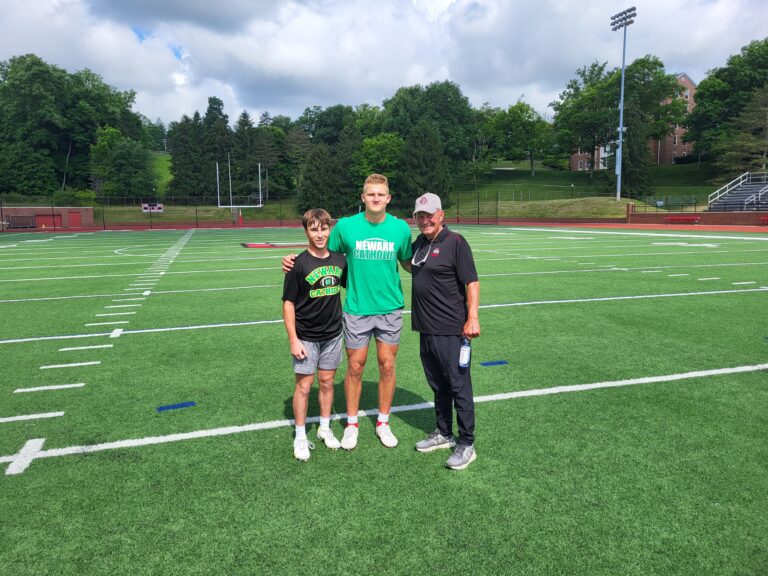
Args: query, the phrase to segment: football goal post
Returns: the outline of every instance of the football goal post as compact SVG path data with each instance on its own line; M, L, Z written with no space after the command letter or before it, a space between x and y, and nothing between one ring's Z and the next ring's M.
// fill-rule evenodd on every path
M263 207L262 185L261 172L261 163L258 163L258 196L252 195L233 195L230 157L228 152L228 183L229 187L228 204L226 195L222 200L220 181L220 171L219 162L216 160L216 176L217 202L219 208L230 208L235 214L235 210L245 208L259 208ZM253 200L257 200L256 204Z

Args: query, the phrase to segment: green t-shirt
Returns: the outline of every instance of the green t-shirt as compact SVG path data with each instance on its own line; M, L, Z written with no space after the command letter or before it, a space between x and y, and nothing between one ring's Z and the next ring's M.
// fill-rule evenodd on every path
M345 312L357 315L369 315L386 314L404 307L403 292L398 269L398 261L411 259L411 232L407 223L387 213L384 221L378 224L372 224L365 219L365 212L353 216L341 218L332 230L328 245L329 249L346 255L348 263Z

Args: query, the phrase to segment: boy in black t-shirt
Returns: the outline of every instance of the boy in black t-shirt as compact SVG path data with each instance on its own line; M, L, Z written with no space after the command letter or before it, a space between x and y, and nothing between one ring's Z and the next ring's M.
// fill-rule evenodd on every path
M317 371L319 386L320 424L317 435L330 449L338 449L340 445L329 426L334 393L333 384L336 370L341 361L342 339L342 321L341 288L346 282L346 260L345 255L328 250L327 244L330 233L331 218L327 211L320 209L310 209L303 216L302 221L309 243L308 249L297 256L293 268L285 275L283 295L283 318L288 335L296 380L293 401L295 424L294 456L301 461L308 461L313 444L306 437L306 419L309 393Z

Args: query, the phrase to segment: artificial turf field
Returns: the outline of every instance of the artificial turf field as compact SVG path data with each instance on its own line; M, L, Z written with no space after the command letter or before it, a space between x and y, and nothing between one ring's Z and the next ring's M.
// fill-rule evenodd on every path
M373 353L364 377L360 442L353 452L331 452L318 442L309 462L300 464L292 456L291 402L293 379L281 313L280 257L296 248L244 249L241 242L301 243L301 229L263 229L0 235L0 471L0 574L580 574L767 574L768 562L768 234L457 226L473 247L481 283L481 337L473 343L473 380L477 406L477 462L461 473L443 468L448 452L416 453L412 445L435 427L430 394L418 360L418 336L405 328L398 360L398 385L391 425L401 441L397 449L385 449L374 436L377 372ZM343 415L343 363L337 374L335 410ZM408 310L410 281L402 272ZM309 414L318 414L315 392Z

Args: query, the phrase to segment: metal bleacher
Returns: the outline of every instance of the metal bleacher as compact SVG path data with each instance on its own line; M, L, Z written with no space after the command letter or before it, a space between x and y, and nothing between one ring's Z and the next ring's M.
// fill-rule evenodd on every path
M768 211L768 172L754 173L746 172L711 194L708 199L708 211L713 212L742 211Z

